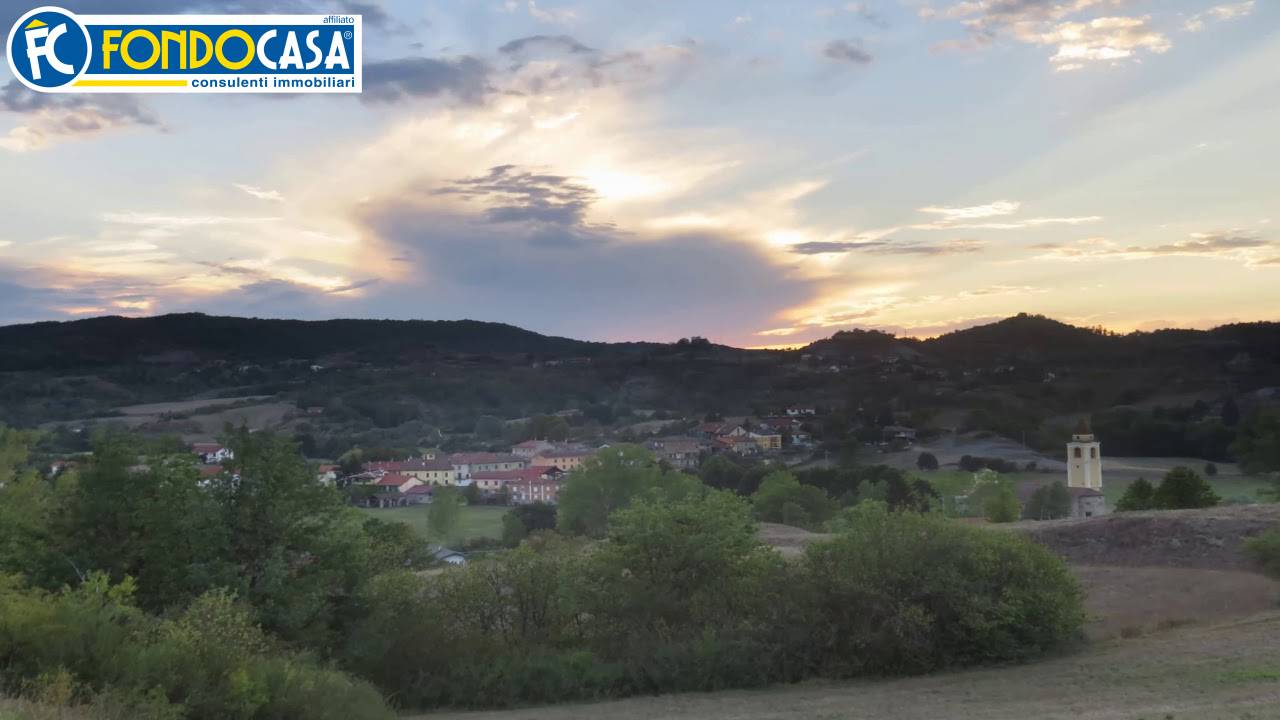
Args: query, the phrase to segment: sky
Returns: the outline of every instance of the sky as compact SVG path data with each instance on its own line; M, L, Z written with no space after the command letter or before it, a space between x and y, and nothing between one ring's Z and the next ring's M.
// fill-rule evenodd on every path
M865 2L517 0L64 0L72 12L360 12L365 19L363 95L36 95L0 69L0 323L188 312L283 318L479 319L582 339L668 341L695 334L742 347L796 345L858 327L926 338L1026 311L1120 332L1280 319L1280 3L1266 0L869 0ZM0 30L31 6L0 0Z

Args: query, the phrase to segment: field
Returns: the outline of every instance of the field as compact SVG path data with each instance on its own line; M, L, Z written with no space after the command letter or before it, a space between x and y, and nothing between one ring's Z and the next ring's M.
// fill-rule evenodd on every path
M463 542L480 538L500 539L502 532L502 517L510 508L498 506L466 506L462 510L458 528L450 542ZM389 521L398 521L407 524L422 538L430 540L428 517L429 505L421 505L399 508L375 509L365 508L361 510L370 516Z

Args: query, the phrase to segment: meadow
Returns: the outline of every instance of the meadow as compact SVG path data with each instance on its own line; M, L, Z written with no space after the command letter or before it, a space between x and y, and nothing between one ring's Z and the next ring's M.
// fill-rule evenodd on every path
M478 539L500 539L502 535L502 516L510 509L506 507L478 505L463 507L458 525L449 542L462 543ZM396 521L408 524L421 538L434 540L429 533L429 504L399 508L375 509L365 508L361 509L369 516L388 521Z

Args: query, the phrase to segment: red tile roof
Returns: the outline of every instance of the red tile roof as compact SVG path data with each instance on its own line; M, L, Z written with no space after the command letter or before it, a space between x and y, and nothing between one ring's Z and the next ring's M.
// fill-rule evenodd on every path
M423 484L419 485L416 485L402 492L408 495L429 495L433 494L433 487L430 485Z
M475 452L471 453L457 453L449 456L448 461L454 465L469 464L512 463L521 462L525 462L524 458L515 455L486 452Z
M383 486L394 486L399 487L412 480L414 478L394 473L388 473L378 480L376 485Z
M194 443L191 448L194 453L199 454L212 454L224 449L223 445L216 443Z

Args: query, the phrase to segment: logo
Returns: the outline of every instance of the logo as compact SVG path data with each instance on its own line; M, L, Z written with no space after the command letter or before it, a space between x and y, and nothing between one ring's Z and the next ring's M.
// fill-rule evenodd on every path
M357 93L362 91L362 16L355 15L78 15L57 7L40 7L20 16L11 29L6 46L11 71L25 86L40 92L142 92Z

